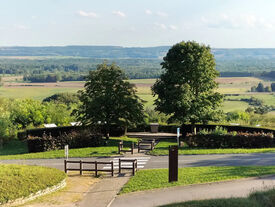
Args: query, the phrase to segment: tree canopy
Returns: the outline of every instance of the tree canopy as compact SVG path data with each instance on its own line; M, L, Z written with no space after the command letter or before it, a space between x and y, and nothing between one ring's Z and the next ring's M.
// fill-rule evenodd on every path
M90 71L85 84L84 90L79 92L80 94L80 99L82 103L76 113L78 117L81 122L87 125L95 125L99 123L104 124L107 131L108 131L111 124L115 124L127 126L130 124L134 124L143 121L144 117L143 112L143 107L142 100L136 95L136 91L135 87L126 80L127 79L124 73L118 66L114 64L110 65L105 63L98 65L96 71Z
M193 124L200 122L206 123L210 121L218 119L218 109L222 101L222 95L215 91L219 85L215 81L215 79L219 74L215 67L215 61L209 46L201 45L193 41L189 41L187 42L181 42L175 45L171 48L163 59L164 60L161 64L164 72L152 87L153 95L158 97L155 101L156 109L168 115L171 115L169 121L179 121L183 123L189 122Z

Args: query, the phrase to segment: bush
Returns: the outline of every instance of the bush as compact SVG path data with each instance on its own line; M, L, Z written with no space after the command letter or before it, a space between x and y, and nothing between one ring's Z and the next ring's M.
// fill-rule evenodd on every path
M273 147L274 145L273 134L269 133L265 134L266 133L242 133L244 132L225 134L211 133L207 134L203 132L196 135L192 134L188 134L185 140L189 146L190 147L211 148L264 148Z
M27 140L28 142L28 146L29 152L40 152L54 150L63 149L65 145L69 145L70 148L96 147L103 145L104 141L101 134L93 130L89 129L85 129L80 131L75 131L68 133L64 133L59 136L54 137L50 134L48 135L44 133L42 137L34 136L29 136Z

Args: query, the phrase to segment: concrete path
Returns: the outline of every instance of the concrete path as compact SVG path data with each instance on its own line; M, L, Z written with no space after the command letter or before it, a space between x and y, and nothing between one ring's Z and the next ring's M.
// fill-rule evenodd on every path
M120 177L110 178L105 178L103 179L99 182L92 186L88 193L87 193L82 201L77 204L77 206L82 207L107 207L114 199L118 193L125 183L129 180L130 176L124 176Z
M111 207L148 207L152 207L174 203L194 200L198 200L218 198L244 197L248 196L251 192L270 189L275 187L275 175L270 176L266 176L261 178L250 178L232 181L228 181L208 184L203 184L193 185L182 187L174 187L156 190L133 193L122 195L117 196L113 203L112 201Z

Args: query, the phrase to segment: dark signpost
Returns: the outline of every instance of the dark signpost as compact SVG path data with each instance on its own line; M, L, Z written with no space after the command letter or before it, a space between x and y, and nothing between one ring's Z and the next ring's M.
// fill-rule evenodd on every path
M179 181L178 180L178 146L169 146L169 182Z

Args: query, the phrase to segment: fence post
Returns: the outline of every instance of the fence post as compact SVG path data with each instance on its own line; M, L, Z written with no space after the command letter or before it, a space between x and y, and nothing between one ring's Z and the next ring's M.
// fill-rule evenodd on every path
M98 169L97 161L95 161L95 174L97 178L98 174L98 170L97 167Z
M178 146L169 146L169 182L178 181Z
M138 141L138 154L140 151L140 141Z
M67 160L64 160L64 170L66 174L67 172Z
M121 161L119 157L119 175L121 172Z
M121 148L121 145L119 141L118 148L118 154L122 153L120 152Z
M80 160L80 175L82 175L82 160Z
M114 176L114 168L113 161L111 161L111 164L112 176Z
M134 154L134 143L132 142L131 154Z
M134 177L135 174L135 159L132 164L133 166L133 170L132 173Z

